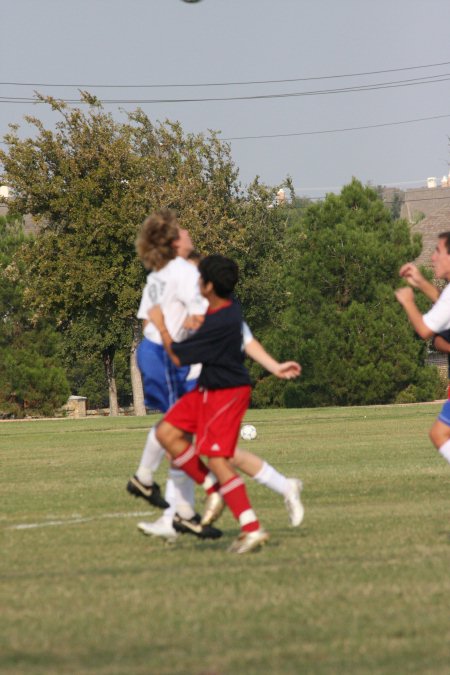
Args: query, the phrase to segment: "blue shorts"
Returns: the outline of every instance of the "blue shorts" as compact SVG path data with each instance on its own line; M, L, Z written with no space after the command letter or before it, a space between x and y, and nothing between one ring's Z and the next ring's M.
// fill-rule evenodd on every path
M450 400L449 400L444 403L444 404L438 417L438 421L439 420L448 426L450 426Z
M165 412L184 394L194 389L196 385L196 380L186 380L190 370L189 366L176 367L169 358L163 346L144 338L137 347L137 363L142 376L145 404L147 408Z

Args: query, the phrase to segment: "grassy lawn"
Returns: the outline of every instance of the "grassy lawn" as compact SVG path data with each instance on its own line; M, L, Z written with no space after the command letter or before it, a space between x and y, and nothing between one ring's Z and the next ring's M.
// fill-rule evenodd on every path
M225 551L238 531L228 512L221 519L224 537L217 542L201 542L186 534L171 545L140 535L135 523L161 514L125 492L125 483L137 464L152 418L91 419L0 423L1 501L0 530L0 673L62 674L67 673L179 675L328 674L450 674L450 468L428 442L427 431L440 408L438 404L409 406L248 412L246 420L257 427L259 438L242 446L260 454L286 474L303 478L306 517L300 529L290 529L282 498L251 481L249 491L255 510L272 538L262 552L236 557ZM164 483L165 469L157 477Z

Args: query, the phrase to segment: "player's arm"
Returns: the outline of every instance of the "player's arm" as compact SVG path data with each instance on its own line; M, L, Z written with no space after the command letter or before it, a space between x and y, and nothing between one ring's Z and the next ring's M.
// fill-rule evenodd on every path
M424 339L429 339L435 334L425 323L422 315L416 305L412 288L404 287L395 291L396 298L403 307L412 326L419 336Z
M200 314L193 315L189 315L184 322L183 327L188 330L193 331L198 330L204 321L204 315Z
M179 367L181 364L179 359L173 351L172 346L173 340L167 329L165 322L163 313L159 305L155 305L149 310L148 315L149 320L152 322L160 333L163 345L168 355L174 364Z
M301 366L297 362L291 361L280 363L277 361L267 352L259 341L253 337L250 341L245 343L244 347L247 355L262 366L269 372L281 379L291 379L297 377L301 374Z
M440 352L450 354L450 342L445 339L442 335L435 335L434 339L433 340L433 344L435 349Z
M441 292L430 282L425 278L414 263L408 262L401 267L399 273L402 278L412 287L418 289L426 295L432 302L436 302Z

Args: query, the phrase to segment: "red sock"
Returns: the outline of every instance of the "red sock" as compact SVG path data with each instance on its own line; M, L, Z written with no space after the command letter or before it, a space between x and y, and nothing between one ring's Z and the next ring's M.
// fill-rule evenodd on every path
M173 465L182 470L194 480L198 484L202 485L209 472L207 467L196 453L194 446L190 445L179 455L173 460Z
M250 532L260 529L260 524L252 508L248 498L244 482L241 477L236 475L220 487L220 491L223 497L225 502L235 517L239 522L242 530L246 532Z

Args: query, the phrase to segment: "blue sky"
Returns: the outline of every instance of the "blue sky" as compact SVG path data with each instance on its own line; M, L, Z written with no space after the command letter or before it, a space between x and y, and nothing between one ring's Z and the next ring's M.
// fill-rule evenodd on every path
M23 120L25 114L37 115L50 127L55 119L45 107L17 101L32 96L34 89L63 98L77 98L79 84L105 99L135 100L215 98L234 98L239 100L139 103L152 120L179 119L186 131L220 130L224 138L279 135L275 138L231 140L232 154L244 185L258 174L265 183L278 184L289 173L299 194L316 196L339 188L354 176L365 182L412 187L425 183L428 176L440 178L449 171L448 137L450 128L450 3L446 0L264 0L204 0L192 5L179 0L16 0L0 0L2 27L0 55L0 137L7 131L8 123L21 123L23 136L30 132ZM384 86L370 91L327 93L323 90L371 85ZM106 104L105 108L121 119L120 109L133 110L138 103ZM394 123L402 124L342 132L335 130ZM431 77L443 81L414 84L410 81ZM411 119L441 117L420 122L403 123ZM216 84L223 86L166 86ZM223 84L256 81L260 84Z

